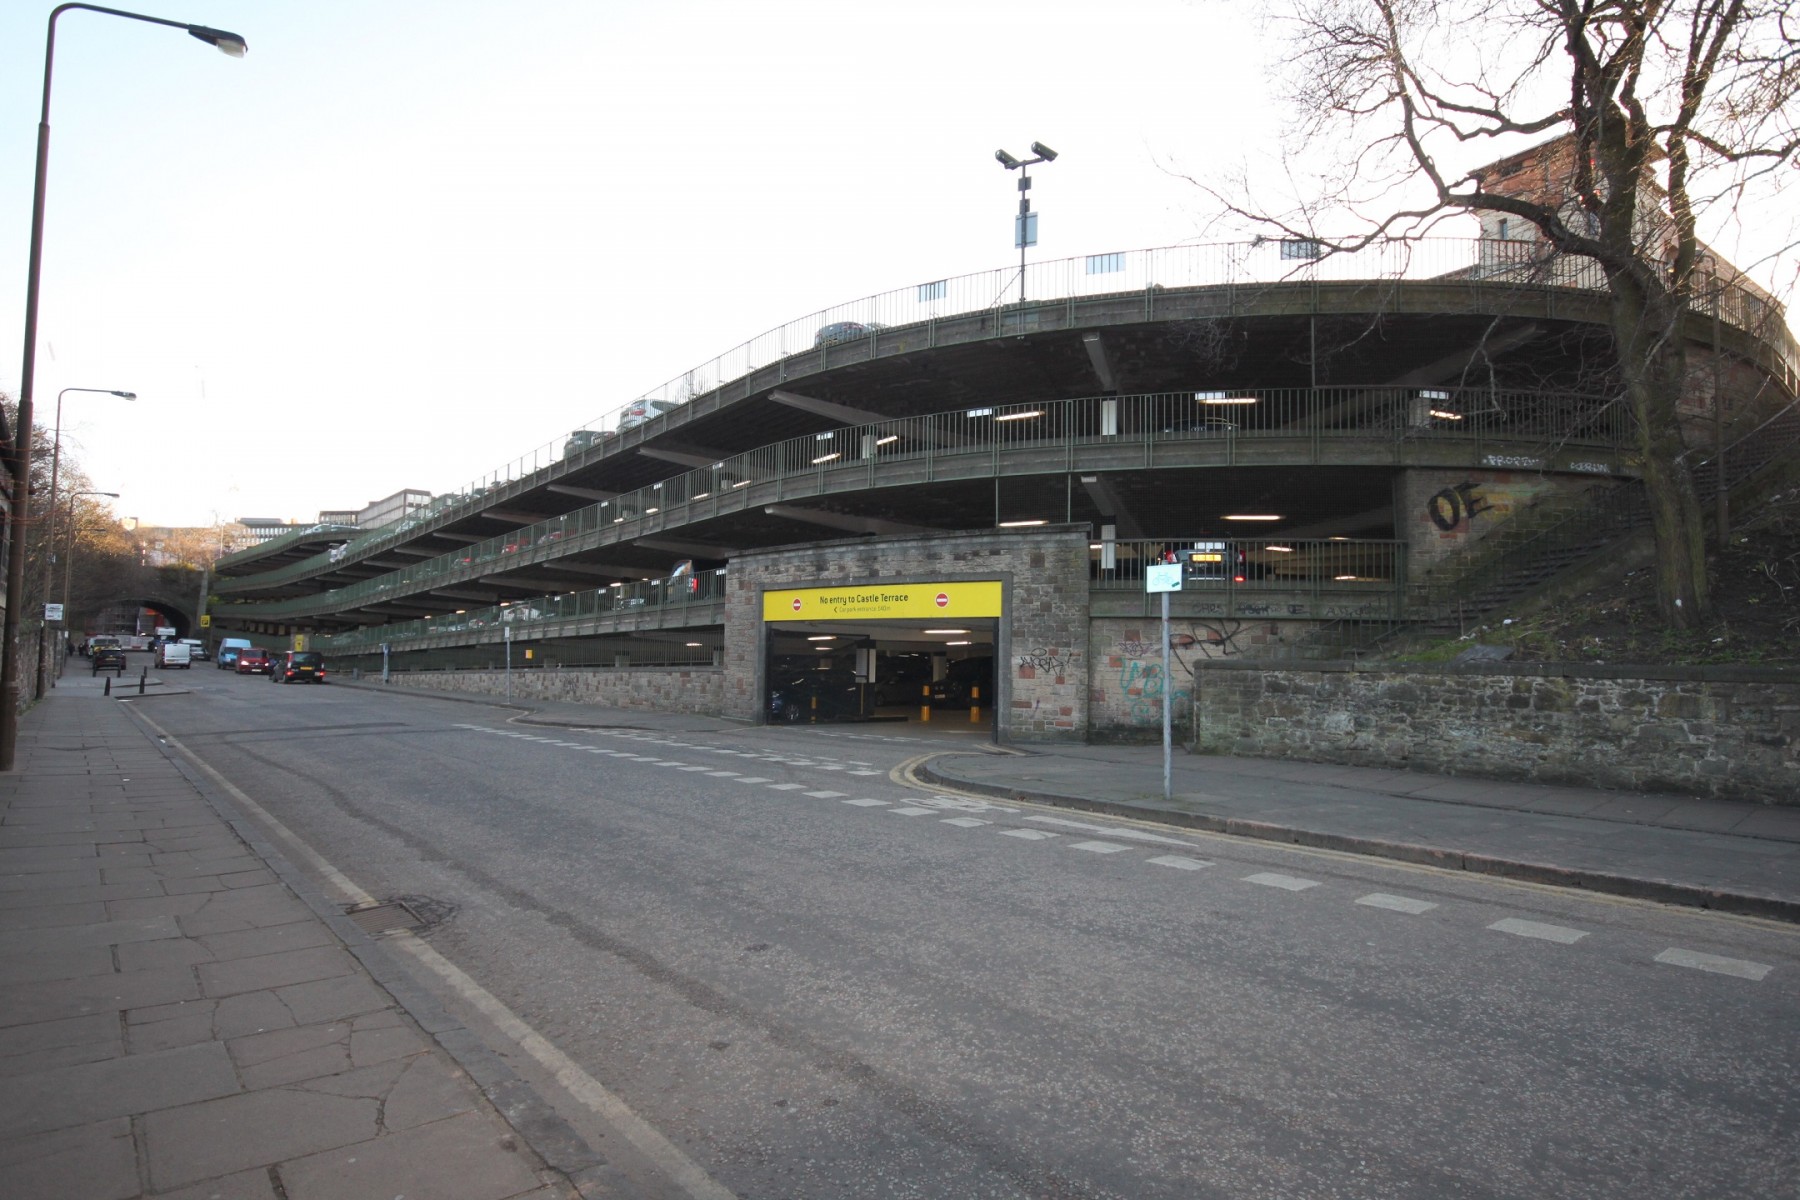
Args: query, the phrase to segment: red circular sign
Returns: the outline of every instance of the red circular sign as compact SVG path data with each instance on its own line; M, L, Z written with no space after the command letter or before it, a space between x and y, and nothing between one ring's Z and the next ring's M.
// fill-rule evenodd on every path
M800 598L795 598L791 604L792 610L796 612L800 611L802 607L802 602Z
M945 593L939 592L934 600L936 604L940 609L948 606L949 600L949 596Z

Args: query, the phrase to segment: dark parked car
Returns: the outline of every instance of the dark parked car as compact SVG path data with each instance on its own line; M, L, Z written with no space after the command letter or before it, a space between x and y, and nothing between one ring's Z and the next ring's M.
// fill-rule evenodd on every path
M275 683L292 683L301 682L326 683L326 672L321 653L308 651L287 651L276 655L270 674L271 681Z
M888 327L876 322L866 322L844 321L831 323L822 327L815 338L815 348L845 343L859 339Z
M239 674L269 674L273 668L273 662L269 650L261 647L251 647L240 651L235 661L235 671Z
M769 717L771 722L795 723L836 719L854 719L863 716L863 688L852 671L838 669L799 672L779 677L770 688Z
M931 655L913 652L884 653L879 658L875 688L875 700L878 705L919 705L931 676Z
M91 649L90 654L93 675L97 675L102 670L113 670L122 675L127 665L126 653L121 646L114 644L96 646Z
M993 702L993 658L985 656L953 661L948 666L944 677L932 683L931 704L935 707L952 708L991 707Z

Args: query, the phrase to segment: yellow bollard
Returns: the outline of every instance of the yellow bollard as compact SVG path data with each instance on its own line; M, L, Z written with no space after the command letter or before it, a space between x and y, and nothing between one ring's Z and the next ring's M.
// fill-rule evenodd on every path
M972 686L970 692L971 701L970 710L970 723L980 723L979 686Z
M928 684L922 686L922 695L924 702L921 707L921 714L920 719L922 723L929 723L931 711L930 706L930 697L931 689Z

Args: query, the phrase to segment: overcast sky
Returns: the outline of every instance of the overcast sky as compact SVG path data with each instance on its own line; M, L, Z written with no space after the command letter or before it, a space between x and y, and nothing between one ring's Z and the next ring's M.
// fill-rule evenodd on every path
M250 515L312 520L322 508L354 508L405 487L448 491L631 400L765 330L844 300L1011 263L1015 181L992 157L1043 140L1061 157L1032 171L1041 234L1034 261L1218 238L1206 197L1173 172L1218 174L1273 142L1277 127L1263 106L1265 43L1245 4L915 1L903 5L679 0L172 0L155 15L234 30L250 42L249 57L233 61L178 31L76 10L59 19L36 395L37 422L50 427L61 387L132 389L139 401L71 393L63 433L98 488L123 493L115 511L154 525L198 525ZM0 24L0 390L16 392L46 0L7 0Z

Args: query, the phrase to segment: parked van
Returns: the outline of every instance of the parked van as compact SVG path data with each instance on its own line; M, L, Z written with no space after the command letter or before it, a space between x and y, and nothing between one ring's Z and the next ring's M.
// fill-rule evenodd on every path
M206 661L209 653L203 640L195 638L183 638L179 641L189 648L191 661Z
M249 648L252 644L249 639L228 637L221 640L215 662L215 668L225 670L235 670L237 659L240 652Z
M155 654L155 665L162 669L191 669L191 653L188 645L180 641L168 641L158 644Z

